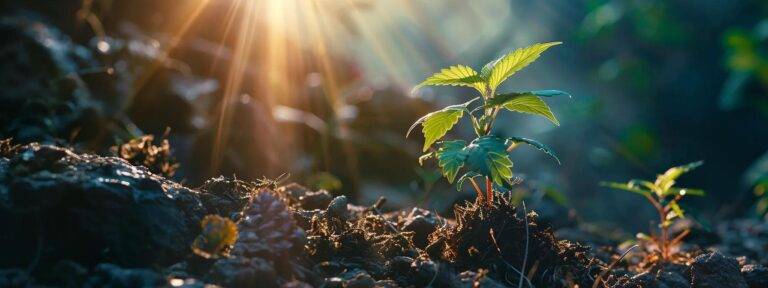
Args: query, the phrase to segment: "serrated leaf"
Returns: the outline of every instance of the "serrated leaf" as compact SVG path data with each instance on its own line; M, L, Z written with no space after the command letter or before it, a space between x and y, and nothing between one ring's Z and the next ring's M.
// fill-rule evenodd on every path
M685 173L686 173L702 165L703 165L703 161L698 161L684 165L673 167L669 169L664 173L658 176L654 184L660 188L663 194L669 194L665 192L668 191L675 184L675 180Z
M417 125L422 124L422 130L425 139L423 147L423 151L427 151L435 142L445 136L447 132L455 126L463 115L465 110L465 107L461 105L454 105L428 114L416 121L409 129L406 136L406 138Z
M483 93L485 89L485 81L470 67L463 65L456 65L446 68L445 68L429 77L424 81L413 88L414 91L424 86L439 86L443 85L472 87Z
M653 192L645 190L644 190L628 183L606 182L600 182L599 185L605 187L621 190L636 193L642 195L647 195Z
M493 91L507 79L518 71L535 61L544 51L553 46L561 44L561 42L549 42L547 43L539 43L526 47L518 49L502 57L487 64L481 72L485 77L490 89Z
M443 141L440 147L435 154L438 160L438 165L441 169L444 176L448 179L449 183L453 183L453 182L461 167L463 167L468 155L466 149L466 142L462 140L455 140L451 141Z
M572 96L568 93L563 91L557 90L537 90L533 91L517 92L503 93L497 94L486 102L486 108L498 106L502 105L506 102L518 97L527 96L525 95L532 96L547 97L547 98L559 96L567 96L572 99Z
M558 164L562 164L561 163L559 159L555 154L553 150L545 145L537 141L528 138L518 137L509 137L508 139L507 137L507 142L518 143L524 143L532 146L542 151L550 156L556 160ZM512 143L507 143L507 147L508 145Z
M530 114L538 115L543 116L549 120L553 123L558 126L560 125L559 121L556 118L549 107L540 97L529 95L525 95L508 100L501 106L511 111Z
M468 180L477 177L481 177L482 175L473 171L469 171L461 176L457 182L456 186L457 190L457 191L461 191L461 190L463 186L467 179Z
M512 170L511 172L512 163L506 152L506 146L503 139L496 136L491 135L481 137L474 140L467 146L466 150L468 151L467 164L469 169L482 175L491 178L493 182L500 186L512 177Z

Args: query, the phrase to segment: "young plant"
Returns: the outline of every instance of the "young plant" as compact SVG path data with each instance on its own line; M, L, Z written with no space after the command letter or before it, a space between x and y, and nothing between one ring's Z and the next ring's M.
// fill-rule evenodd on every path
M605 182L599 183L603 186L639 194L643 196L651 203L658 213L660 234L656 235L652 232L649 238L658 248L662 259L669 260L671 247L675 246L687 235L688 231L684 231L670 240L669 228L677 218L685 218L683 209L679 206L679 202L683 197L688 195L697 196L705 196L704 191L699 189L681 188L674 187L677 178L686 173L702 165L702 160L685 165L670 168L662 174L658 175L654 182L642 180L631 180L626 183Z
M551 149L536 141L521 137L512 137L504 138L492 134L492 129L499 112L504 109L515 112L540 115L559 126L558 120L541 97L566 96L571 97L567 93L556 90L547 90L505 93L496 94L496 89L506 80L520 70L535 61L545 50L561 42L550 42L537 44L516 50L488 63L478 72L468 66L458 65L443 69L416 86L414 90L424 86L435 86L444 85L474 88L479 96L461 104L449 106L421 117L408 130L407 137L416 126L421 125L425 140L423 147L424 152L430 151L419 158L420 165L425 159L436 158L443 175L452 184L461 169L465 167L465 172L456 183L459 190L468 179L478 194L478 200L485 199L489 204L493 202L494 186L513 185L512 162L507 154L520 143L529 144L543 151L559 161ZM469 118L476 136L469 144L464 140L454 140L440 141L466 114ZM482 176L485 180L485 197L475 179Z

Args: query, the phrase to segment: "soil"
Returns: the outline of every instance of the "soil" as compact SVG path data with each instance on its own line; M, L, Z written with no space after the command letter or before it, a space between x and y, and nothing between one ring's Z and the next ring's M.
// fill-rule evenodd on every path
M552 227L540 220L535 210L516 205L506 196L498 194L493 204L467 202L455 207L455 219L448 219L419 207L386 213L380 212L381 200L372 206L355 206L344 196L333 197L326 191L311 191L297 184L279 185L271 181L248 182L222 177L211 179L196 189L185 187L121 158L79 153L64 147L38 144L12 145L5 140L0 159L0 221L7 232L0 239L1 287L49 286L118 287L154 286L195 287L212 284L227 287L542 287L591 287L599 277L599 287L764 287L768 281L765 253L767 223L756 220L739 220L723 223L708 239L708 246L691 242L681 246L671 261L663 262L648 248L635 249L609 270L608 265L617 260L624 247L588 245L558 238ZM234 220L238 228L238 239L220 255L200 256L190 247L201 232L200 220L211 213Z

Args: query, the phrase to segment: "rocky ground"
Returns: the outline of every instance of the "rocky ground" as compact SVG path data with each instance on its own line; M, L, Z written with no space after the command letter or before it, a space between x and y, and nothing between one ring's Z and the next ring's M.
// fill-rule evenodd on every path
M55 286L99 287L218 286L237 287L592 287L599 278L598 287L768 287L767 248L768 223L744 219L725 223L709 235L694 230L691 243L682 244L672 262L659 262L644 248L637 249L608 269L610 264L618 260L622 247L583 244L557 238L554 229L536 213L499 195L492 206L469 203L457 206L454 220L417 207L388 213L379 211L383 199L371 206L355 206L343 196L336 197L325 191L310 191L297 184L281 186L272 181L248 182L222 177L210 179L198 189L187 188L118 157L105 157L73 151L62 147L34 143L20 146L4 141L0 150L0 221L5 232L0 237L0 287ZM219 226L200 225L206 215L218 215L237 225L235 242L221 242L227 231ZM215 251L195 243L197 238L208 244L227 243Z

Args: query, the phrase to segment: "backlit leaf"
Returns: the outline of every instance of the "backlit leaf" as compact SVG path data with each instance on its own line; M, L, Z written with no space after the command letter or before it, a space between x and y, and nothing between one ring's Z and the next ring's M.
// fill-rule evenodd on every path
M647 195L653 192L645 190L644 190L638 187L626 183L608 182L600 182L599 185L605 187L621 190L635 193L643 195Z
M538 43L527 47L521 48L507 54L502 57L487 64L484 67L481 71L481 73L487 81L491 91L493 91L507 79L518 71L535 61L544 51L553 46L561 44L561 42L550 42L546 43Z
M448 179L449 183L453 183L454 180L460 168L463 167L468 155L466 149L466 142L462 140L454 140L452 141L445 141L441 143L440 147L435 154L438 160L438 165L441 169L444 176Z
M422 129L425 139L423 147L423 151L427 151L431 145L440 139L457 124L467 109L467 106L480 98L475 98L460 105L452 105L426 115L417 120L407 131L406 137L408 137L414 128L420 124L422 125Z
M472 87L476 89L481 93L483 93L485 89L485 81L470 67L463 65L457 65L442 69L440 72L434 74L421 83L414 87L414 91L424 86L438 86L443 85Z
M512 162L507 155L505 141L499 137L491 135L478 138L471 142L466 149L468 152L467 163L470 170L491 178L494 183L501 186L505 182L509 181L512 177Z
M499 104L508 110L516 112L543 116L556 125L560 124L548 105L540 98L540 97L525 93L527 94L521 94L514 97L510 97L505 101Z
M507 145L519 143L524 143L532 146L542 151L550 156L556 160L558 164L562 164L561 163L559 159L555 154L552 149L537 141L531 139L520 137L511 137L507 138Z
M668 169L664 174L658 175L654 185L658 186L661 190L661 194L662 193L666 195L668 190L675 184L675 180L683 174L688 172L702 165L704 161L699 161L688 164L674 167Z

